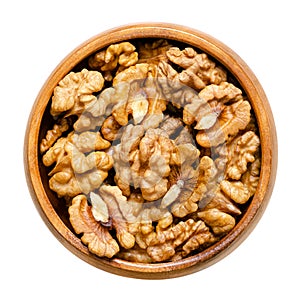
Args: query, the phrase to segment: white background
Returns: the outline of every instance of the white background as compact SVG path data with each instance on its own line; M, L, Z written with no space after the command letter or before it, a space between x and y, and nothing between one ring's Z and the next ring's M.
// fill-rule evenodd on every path
M0 1L1 57L0 72L1 80L1 143L0 168L1 172L0 257L0 299L210 299L290 299L300 299L299 284L299 222L300 218L299 175L299 141L300 101L299 97L300 75L300 51L299 34L300 22L298 1L266 1L262 0L242 1L203 1L199 0L179 1L126 1L67 1L61 0L41 1L23 0ZM87 39L107 29L128 23L149 21L168 22L184 25L203 31L222 41L240 55L255 73L267 94L276 122L279 145L279 163L276 183L270 203L260 222L245 242L226 258L205 270L181 278L151 281L126 278L111 274L95 268L77 258L60 244L44 224L33 204L26 185L23 166L23 145L26 122L34 101L42 85L55 67L69 52Z

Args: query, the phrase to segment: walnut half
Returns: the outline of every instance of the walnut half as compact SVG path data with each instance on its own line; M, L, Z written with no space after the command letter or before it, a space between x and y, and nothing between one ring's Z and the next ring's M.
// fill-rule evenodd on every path
M112 257L119 251L119 247L118 243L114 240L108 231L108 229L102 226L94 217L91 208L88 204L86 197L83 195L77 195L72 201L72 205L69 207L70 221L74 229L77 234L83 234L81 238L82 242L88 246L89 251L101 257Z

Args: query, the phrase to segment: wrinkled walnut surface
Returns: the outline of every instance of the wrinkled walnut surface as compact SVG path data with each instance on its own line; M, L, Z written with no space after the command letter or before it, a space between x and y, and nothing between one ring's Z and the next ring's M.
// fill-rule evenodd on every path
M65 204L73 230L92 253L100 257L117 257L134 262L149 263L179 260L200 252L221 239L234 228L256 191L260 174L260 141L257 126L251 105L242 89L231 82L226 70L205 53L190 47L178 46L170 40L150 40L126 41L111 45L90 56L81 71L69 73L59 82L52 95L50 113L53 117L54 124L41 139L40 146L41 161L49 170L49 186Z

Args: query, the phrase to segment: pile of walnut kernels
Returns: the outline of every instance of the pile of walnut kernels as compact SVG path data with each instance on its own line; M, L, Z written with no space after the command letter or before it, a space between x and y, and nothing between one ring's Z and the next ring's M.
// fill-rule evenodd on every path
M43 164L49 168L49 186L65 204L74 231L91 252L101 257L118 257L129 261L149 263L178 260L201 251L219 240L232 229L243 212L244 205L254 194L258 184L260 169L260 143L257 126L250 104L240 88L229 82L227 72L206 55L190 47L177 48L171 41L145 39L111 45L90 57L80 72L71 72L63 78L53 92L50 112L56 122L39 144Z

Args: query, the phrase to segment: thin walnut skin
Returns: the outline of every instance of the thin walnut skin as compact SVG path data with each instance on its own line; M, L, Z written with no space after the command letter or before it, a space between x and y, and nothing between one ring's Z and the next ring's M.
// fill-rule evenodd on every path
M257 125L249 102L241 89L228 81L226 70L206 54L190 47L183 47L166 40L126 41L108 46L87 58L87 63L80 72L71 72L62 79L54 90L50 112L55 120L55 124L41 141L40 150L43 164L49 168L49 186L58 196L60 201L66 201L72 227L83 243L96 256L109 258L118 257L132 262L151 263L179 260L205 249L221 239L233 229L244 211L244 207L254 196L259 183L260 171L260 142Z

